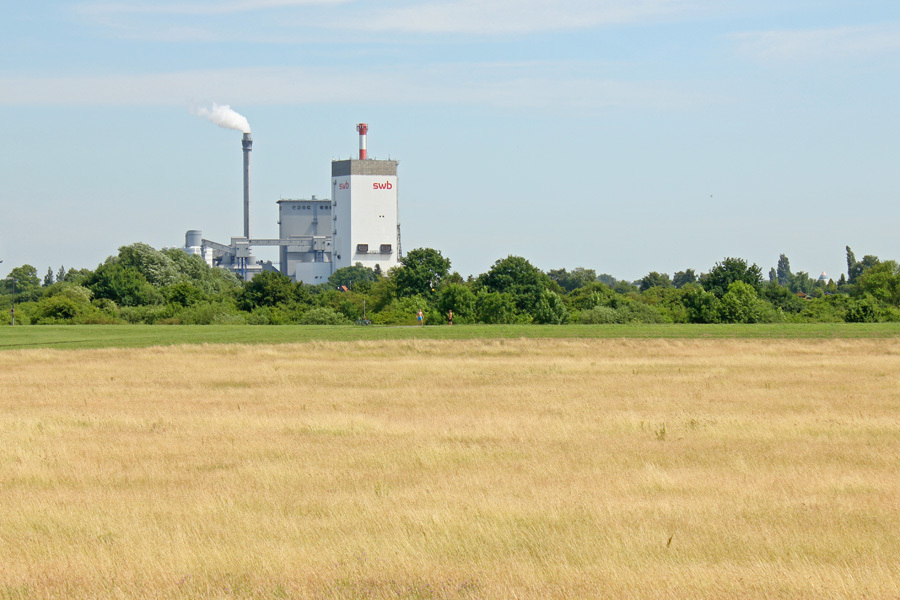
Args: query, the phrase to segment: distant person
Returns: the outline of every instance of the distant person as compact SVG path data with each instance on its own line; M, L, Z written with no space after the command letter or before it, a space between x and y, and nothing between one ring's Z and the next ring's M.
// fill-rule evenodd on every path
M448 325L452 326L453 322L453 313L452 309L448 311Z
M417 318L418 326L423 326L424 322L424 318L423 311L419 309L417 314Z

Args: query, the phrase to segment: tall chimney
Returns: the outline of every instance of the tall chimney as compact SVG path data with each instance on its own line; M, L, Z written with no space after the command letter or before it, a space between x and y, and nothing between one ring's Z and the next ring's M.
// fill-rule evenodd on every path
M243 151L243 178L244 218L244 237L250 239L250 153L252 150L252 139L250 133L244 133L242 141Z
M360 137L359 160L366 160L367 158L366 139L368 127L367 123L361 123L357 125L357 130L359 133Z

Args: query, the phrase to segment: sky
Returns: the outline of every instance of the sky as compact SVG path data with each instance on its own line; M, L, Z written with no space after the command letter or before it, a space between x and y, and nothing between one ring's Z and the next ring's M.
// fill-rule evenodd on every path
M650 272L707 271L726 257L741 257L768 272L785 253L793 270L838 277L846 271L845 250L900 260L900 115L900 4L894 0L209 0L44 0L37 2L5 2L0 48L0 176L0 276L15 266L94 268L124 245L140 241L158 247L181 247L186 229L202 229L205 238L226 243L243 231L241 135L198 116L214 104L227 105L248 119L253 135L251 236L277 237L277 199L329 197L330 161L356 156L356 123L369 123L368 156L398 160L402 249L437 248L463 276L482 273L506 255L521 255L543 270L583 267L632 281Z

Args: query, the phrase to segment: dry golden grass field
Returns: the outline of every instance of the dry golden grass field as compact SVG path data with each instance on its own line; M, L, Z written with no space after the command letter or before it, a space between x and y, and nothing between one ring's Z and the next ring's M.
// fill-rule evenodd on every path
M274 346L177 346L168 348L0 351L0 598L498 598L900 598L900 340L547 340L317 342Z

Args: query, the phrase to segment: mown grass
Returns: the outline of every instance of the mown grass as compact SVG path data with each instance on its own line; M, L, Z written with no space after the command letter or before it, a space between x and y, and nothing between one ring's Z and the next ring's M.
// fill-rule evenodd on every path
M900 339L623 339L389 340L65 351L41 349L0 352L0 599L139 598L626 598L892 598L900 597L900 480L895 466L900 450Z
M584 325L540 326L532 325L466 325L417 327L341 326L250 326L246 325L174 326L122 325L106 326L84 325L0 327L0 350L49 347L71 349L98 348L133 348L187 344L278 344L317 341L514 339L519 338L534 339L675 338L694 339L717 338L776 339L851 338L885 338L900 337L900 323L860 324L821 324L687 325L680 324Z

